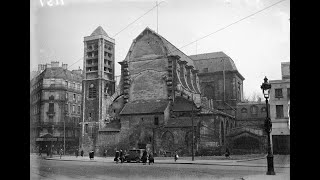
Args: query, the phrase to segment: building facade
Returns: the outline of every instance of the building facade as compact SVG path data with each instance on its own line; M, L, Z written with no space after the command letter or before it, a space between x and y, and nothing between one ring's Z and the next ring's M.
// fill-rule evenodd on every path
M194 134L194 142L195 152L200 153L205 153L205 148L212 153L214 149L225 147L228 128L227 124L235 124L235 117L228 114L214 109L209 104L207 98L201 100L199 80L193 60L182 52L163 37L147 27L145 30L134 39L132 44L125 59L119 63L121 66L121 77L118 91L107 95L104 103L101 96L97 97L97 102L99 99L104 106L98 110L106 113L106 121L100 121L93 126L97 129L95 135L96 140L91 146L86 143L84 136L83 146L100 154L107 149L113 155L115 149L145 148L156 155L171 154L176 150L181 154L189 155L192 151L192 134ZM85 99L83 109L94 108ZM85 135L87 132L86 128L84 123L83 130ZM88 87L84 85L84 92L87 92Z
M282 80L270 80L269 83L271 84L270 97L269 101L270 103L270 116L272 123L272 130L271 135L272 139L273 153L276 154L290 154L290 140L289 117L289 113L290 91L290 62L282 62L281 64Z
M81 118L82 96L82 70L80 69L71 71L67 70L67 64L62 64L62 67L59 66L59 62L51 62L51 64L40 64L37 75L30 82L30 152L37 152L41 151L42 153L51 152L56 153L60 149L65 149L66 153L72 153L79 145L79 133L80 127L79 123Z
M262 102L243 102L237 103L236 126L232 128L227 138L228 140L229 146L233 154L238 154L259 153L266 153L267 141L267 135L265 131L264 124L267 115L266 110L266 104Z
M236 115L236 109L237 103L243 101L243 84L244 78L238 71L232 59L223 52L212 52L214 53L209 53L193 55L190 56L194 61L195 68L200 72L198 73L201 92L202 96L207 98L209 100L210 106L214 107L218 109L234 116Z

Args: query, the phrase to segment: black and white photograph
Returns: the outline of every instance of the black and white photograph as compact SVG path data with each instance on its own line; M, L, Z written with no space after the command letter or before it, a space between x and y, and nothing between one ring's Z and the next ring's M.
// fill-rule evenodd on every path
M118 180L123 179L142 180L191 180L195 179L240 180L290 180L290 0L89 0L30 0L30 179L35 180Z

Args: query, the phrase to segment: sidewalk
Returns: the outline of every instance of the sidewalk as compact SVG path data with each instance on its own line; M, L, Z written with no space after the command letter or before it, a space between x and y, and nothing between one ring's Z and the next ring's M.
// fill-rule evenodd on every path
M249 163L247 162L252 161L260 159L264 159L266 157L241 160L197 160L191 161L191 157L185 157L190 159L180 159L176 161L175 163L173 159L157 159L157 157L155 157L155 163L164 164L188 164L209 165L214 165L233 166L237 166L258 167L267 167L267 164L255 163ZM53 155L52 158L48 157L45 154L42 158L48 160L53 160L72 161L93 162L99 162L114 163L114 157L96 157L95 156L93 160L90 160L88 156L84 156L84 157L79 156L77 157L68 155L60 157L59 155ZM275 169L276 168L290 168L290 164L274 164ZM41 157L38 156L38 158L41 158Z

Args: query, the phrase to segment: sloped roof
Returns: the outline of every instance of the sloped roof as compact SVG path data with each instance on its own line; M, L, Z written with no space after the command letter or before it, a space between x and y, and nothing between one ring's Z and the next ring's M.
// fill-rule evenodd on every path
M209 53L194 55L190 55L189 57L194 60L194 64L197 70L199 70L200 73L202 73L204 68L208 68L208 72L214 72L223 71L224 69L227 71L237 71L237 69L233 60L223 52L212 52L214 53Z
M66 79L75 81L82 82L83 76L83 75L76 73L74 73L68 70L64 69L61 67L55 67L51 68L46 68L40 75L41 77L45 79L56 78Z
M167 108L169 101L165 99L160 99L158 100L139 100L126 103L124 107L120 113L120 115L139 114L161 113L163 113L166 108Z
M197 108L191 101L179 96L177 96L174 101L172 109L174 111L192 111L192 108L195 112L197 109Z
M167 49L170 52L166 55L170 56L171 55L176 55L180 57L180 60L185 61L189 64L186 64L192 66L195 68L193 60L189 58L186 54L181 51L167 40L159 34L154 31L148 27L147 27L134 39L136 39L146 31L150 31L154 34L158 36L162 41L164 45ZM134 43L132 43L130 49L133 47ZM127 55L125 60L126 61L127 59Z
M101 26L98 26L93 32L90 36L103 35L108 36L108 35L103 29Z

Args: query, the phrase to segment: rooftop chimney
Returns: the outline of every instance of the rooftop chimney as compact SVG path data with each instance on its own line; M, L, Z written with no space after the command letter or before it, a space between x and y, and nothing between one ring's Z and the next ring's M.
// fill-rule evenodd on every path
M62 62L62 68L67 70L68 64L63 64Z
M282 79L290 79L290 62L283 62L282 61L281 66Z

